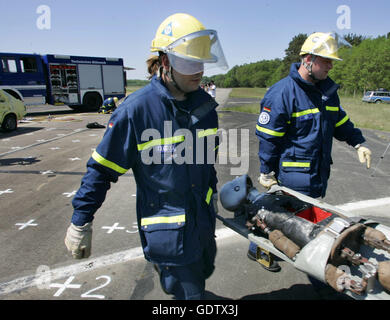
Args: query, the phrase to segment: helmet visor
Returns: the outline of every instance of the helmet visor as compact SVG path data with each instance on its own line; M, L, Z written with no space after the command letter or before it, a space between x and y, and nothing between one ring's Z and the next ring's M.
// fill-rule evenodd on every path
M180 64L180 68L184 64L183 60L189 64L189 69L199 69L201 71L213 68L219 68L223 70L227 70L228 66L216 31L212 30L202 30L200 31L189 34L178 39L165 48L161 48L163 52L167 53L173 68L182 73L179 69L175 68L174 64ZM204 66L204 70L201 70L200 66ZM182 74L193 74L186 71L187 73ZM175 58L180 58L180 60Z
M185 75L191 75L199 73L204 71L204 63L190 60L182 58L170 53L167 53L168 58L171 66L174 69L178 72Z

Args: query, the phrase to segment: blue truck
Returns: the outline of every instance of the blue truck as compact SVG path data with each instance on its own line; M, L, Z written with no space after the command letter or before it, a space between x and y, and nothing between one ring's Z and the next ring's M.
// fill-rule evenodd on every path
M118 99L125 97L126 77L122 58L113 58L78 56L55 54L40 55L36 54L12 53L0 53L0 89L21 100L27 105L49 104L53 105L64 104L75 110L80 109L93 111L100 108L104 100L110 97L118 97Z

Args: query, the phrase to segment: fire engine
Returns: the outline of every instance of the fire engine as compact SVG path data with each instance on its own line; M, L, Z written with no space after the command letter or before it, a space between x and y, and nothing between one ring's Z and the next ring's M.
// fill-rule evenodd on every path
M0 53L0 89L21 100L27 105L52 104L67 104L71 109L98 110L106 98L113 97L123 98L125 94L125 88L126 78L122 58L94 57L53 54L40 55L36 54L10 53Z

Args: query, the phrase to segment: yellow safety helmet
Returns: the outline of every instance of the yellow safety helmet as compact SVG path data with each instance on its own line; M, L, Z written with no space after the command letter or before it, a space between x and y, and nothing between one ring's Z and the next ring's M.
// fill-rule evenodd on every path
M205 28L201 22L192 16L184 13L177 13L166 18L160 25L157 30L155 37L152 41L151 48L152 52L167 50L168 46L177 40L190 34L198 31L205 30ZM201 37L201 39L195 39L189 42L183 42L173 49L175 51L182 54L199 59L206 59L210 58L210 41L208 37Z
M206 29L202 23L191 15L183 13L177 13L168 17L161 23L156 32L155 37L152 41L151 46L151 52L162 52L166 53L173 68L184 74L193 74L202 71L204 63L212 63L223 69L227 69L228 67L215 30Z
M118 98L116 97L113 98L115 104L116 103L118 102Z
M332 32L325 33L321 32L317 32L310 35L305 41L301 48L300 55L310 54L327 58L334 60L342 60L338 55L338 50L343 46L351 46L345 39L336 33L330 33Z

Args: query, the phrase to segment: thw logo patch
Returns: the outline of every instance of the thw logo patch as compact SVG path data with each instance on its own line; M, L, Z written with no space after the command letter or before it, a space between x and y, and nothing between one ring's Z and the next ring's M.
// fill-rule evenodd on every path
M163 35L172 36L172 22L171 22L167 25L166 26L162 32Z

